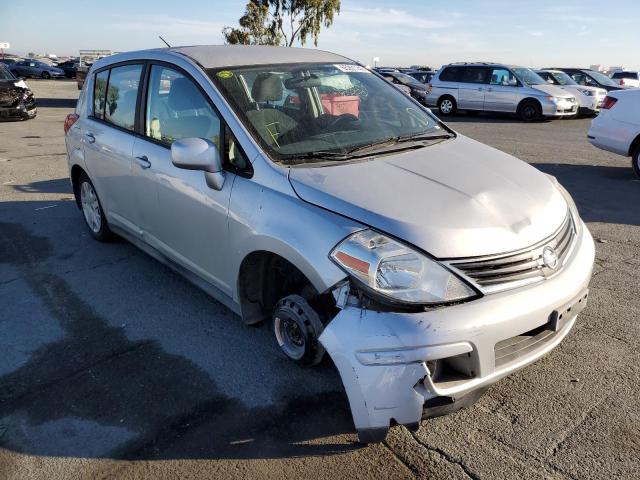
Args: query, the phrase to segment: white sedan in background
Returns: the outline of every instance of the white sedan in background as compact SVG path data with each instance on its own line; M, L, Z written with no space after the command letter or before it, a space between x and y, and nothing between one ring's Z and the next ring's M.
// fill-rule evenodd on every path
M600 115L592 120L588 135L589 141L596 147L624 156L632 157L632 166L636 174L640 177L640 89L623 90L611 91L604 100Z
M536 71L536 73L549 83L557 86L567 91L575 96L579 104L578 113L591 115L599 112L603 101L608 92L605 89L596 87L580 85L565 72L558 70L545 69Z

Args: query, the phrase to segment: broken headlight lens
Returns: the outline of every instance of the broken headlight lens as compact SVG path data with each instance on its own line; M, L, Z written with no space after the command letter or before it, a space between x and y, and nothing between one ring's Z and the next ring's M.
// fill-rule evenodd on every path
M453 302L476 296L476 292L462 280L436 261L409 247L391 238L372 230L364 230L352 234L335 247L330 256L337 264L355 279L367 287L391 301L413 304L427 304Z

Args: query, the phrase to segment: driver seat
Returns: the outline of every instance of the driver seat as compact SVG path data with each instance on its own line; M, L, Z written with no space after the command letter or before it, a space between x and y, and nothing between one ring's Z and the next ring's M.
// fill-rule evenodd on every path
M256 78L253 84L251 93L257 108L246 113L249 120L264 141L271 147L279 147L278 138L297 127L298 123L291 117L277 108L269 108L269 102L278 102L282 101L284 88L281 80L277 75L269 73L261 73ZM261 108L260 104L267 104L265 108Z

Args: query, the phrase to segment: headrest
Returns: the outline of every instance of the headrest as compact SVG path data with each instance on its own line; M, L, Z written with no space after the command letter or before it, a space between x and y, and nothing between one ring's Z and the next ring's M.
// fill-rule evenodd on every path
M190 109L196 109L202 107L203 98L201 94L191 81L187 78L183 77L179 77L174 79L171 83L170 90L168 96L168 106L175 111L180 111Z
M283 84L281 80L277 75L268 73L261 73L256 78L252 87L252 96L254 101L257 102L278 101L282 100L283 94Z

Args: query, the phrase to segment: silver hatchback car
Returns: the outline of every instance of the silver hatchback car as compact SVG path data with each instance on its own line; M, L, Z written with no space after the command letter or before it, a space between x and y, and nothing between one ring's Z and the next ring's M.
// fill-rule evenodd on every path
M558 118L577 114L578 105L574 96L568 92L550 84L529 68L509 65L489 63L457 63L443 66L434 76L431 81L432 88L427 100L427 105L437 107L441 115L453 115L459 110L474 112L481 111L511 113L517 114L523 121L532 121L544 118Z
M419 103L349 58L317 50L255 46L196 46L131 52L102 59L93 65L74 112L65 122L67 152L74 195L92 236L101 241L116 233L168 265L236 312L248 325L269 320L282 353L299 364L314 365L328 354L340 373L360 439L364 442L382 440L392 422L416 427L423 416L439 414L472 402L492 383L544 356L569 333L586 302L594 258L594 244L568 193L555 180L518 159L453 132Z

